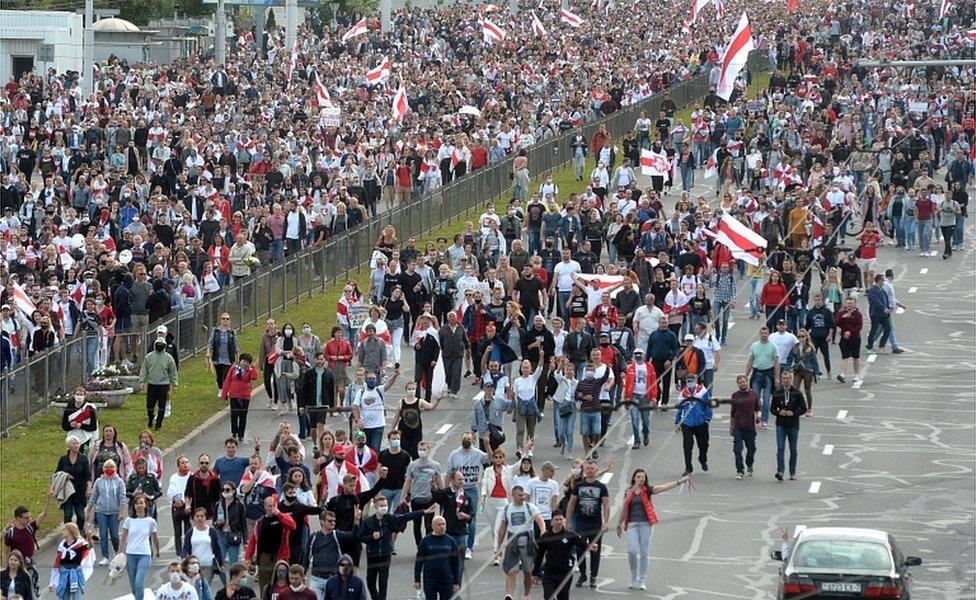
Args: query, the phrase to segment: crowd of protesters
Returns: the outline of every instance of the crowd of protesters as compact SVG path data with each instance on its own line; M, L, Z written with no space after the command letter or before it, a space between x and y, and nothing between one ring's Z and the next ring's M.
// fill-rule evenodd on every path
M579 191L559 190L550 177L531 190L525 160L514 160L512 201L486 210L454 237L420 246L388 227L377 241L368 290L348 282L337 305L338 325L321 338L309 324L269 322L259 348L240 348L228 321L215 328L206 353L217 393L231 404L231 431L219 459L178 457L173 472L153 446L165 400L132 451L78 399L65 410L64 429L99 432L88 446L71 436L51 489L66 521L52 585L61 599L83 596L82 560L97 526L102 563L127 574L139 599L149 564L158 554L158 504L173 521L179 558L156 597L277 598L386 598L397 534L410 529L417 547L413 583L429 597L451 598L466 581L479 521L491 532L491 557L506 573L506 593L513 598L520 570L526 599L538 580L546 597L568 598L570 587L598 587L603 530L627 535L632 589L646 589L655 495L686 484L694 470L709 471L709 431L732 311L759 322L731 400L735 478L755 476L758 438L774 421L777 481L797 479L800 417L814 415L814 387L858 376L861 350L901 352L894 321L899 303L891 271L879 262L878 246L891 245L931 256L933 239L942 241L945 260L964 244L974 140L973 72L958 67L864 68L862 58L945 58L971 46L972 15L920 5L900 12L872 2L817 3L798 15L730 1L728 11L749 10L774 70L767 88L751 100L737 92L727 104L711 93L684 123L667 104L660 115L643 115L620 141L604 128L572 143ZM312 21L302 33L293 80L287 79L290 50L272 33L265 58L242 33L227 65L193 61L162 67L106 64L98 74L99 91L85 100L69 76L55 76L43 89L32 75L8 85L3 114L3 267L37 306L26 317L8 285L1 323L6 354L38 352L87 327L121 332L141 327L267 262L354 226L391 204L613 110L701 71L719 77L714 44L724 43L730 27L701 15L694 27L694 46L676 45L684 15L676 11L630 20L632 8L600 4L579 30L560 30L558 15L539 14L554 34L537 40L527 18L490 14L510 36L500 45L485 44L470 7L399 13L389 36L373 32L344 43ZM620 418L631 427L633 450L650 446L652 407L673 407L685 464L680 479L652 486L644 469L634 472L616 524L597 462L605 436ZM423 428L423 414L478 391L458 447L436 460ZM286 415L275 438L243 454L253 382L263 379L269 405ZM163 329L150 348L106 345L106 350L142 362L146 383L177 385ZM408 86L411 110L402 124L390 118L388 89L364 85L364 73L385 55ZM729 214L767 242L760 260L746 262L708 234ZM11 582L34 554L31 512L22 506L3 538ZM341 128L320 128L307 108L319 81L344 113ZM668 153L672 174L644 180L638 167L641 148ZM542 439L558 447L571 472L560 483L552 460L535 467L532 453ZM410 348L416 365L402 398L389 397ZM715 177L714 194L690 195L701 177ZM478 106L481 118L458 116L463 105Z

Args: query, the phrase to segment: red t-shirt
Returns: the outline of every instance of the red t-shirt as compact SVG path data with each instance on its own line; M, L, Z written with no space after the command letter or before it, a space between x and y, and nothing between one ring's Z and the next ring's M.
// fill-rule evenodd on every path
M19 550L25 557L29 558L33 557L37 547L35 537L35 533L38 527L36 521L32 521L27 527L20 529L11 526L3 531L3 545L12 550Z
M877 258L877 247L880 241L880 237L877 232L863 232L860 239L861 241L861 259L868 260Z
M412 187L412 175L410 167L406 165L402 165L396 169L397 185L401 187Z
M491 493L491 498L508 498L508 493L503 486L502 482L503 476L500 470L495 469L495 479L493 487Z

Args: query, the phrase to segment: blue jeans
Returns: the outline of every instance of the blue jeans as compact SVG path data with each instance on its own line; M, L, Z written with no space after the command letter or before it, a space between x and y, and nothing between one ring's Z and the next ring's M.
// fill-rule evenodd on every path
M931 251L932 231L932 220L922 220L917 221L918 227L919 248L921 253L928 253Z
M143 600L145 587L146 578L152 563L151 555L135 554L126 553L126 567L131 589L135 600Z
M557 291L557 313L568 325L569 311L566 305L570 298L571 292L567 291L565 292L561 291Z
M527 251L530 256L537 254L541 251L541 229L527 229L528 237L528 246Z
M102 557L111 559L108 549L109 545L109 537L111 540L113 551L117 553L119 546L119 527L118 512L113 513L96 513L95 517L99 529L100 541L100 549Z
M787 314L788 330L795 335L799 332L797 331L804 326L806 319L806 315L807 311L804 307L799 309L788 309Z
M634 445L640 444L642 435L650 435L651 429L651 417L650 404L647 400L646 395L639 395L635 394L631 401L635 402L629 407L630 419L634 440Z
M466 539L462 538L458 538L459 547L465 546L468 549L473 549L474 547L477 530L477 508L472 511ZM477 487L463 487L464 491L468 496L472 498L472 506L477 507L479 502L479 491Z
M379 494L387 499L389 508L393 510L399 505L400 499L401 489L381 489Z
M867 340L867 348L871 349L874 345L875 340L880 336L879 346L884 347L889 340L892 331L890 315L875 315L871 317L871 325ZM897 348L897 343L892 339L892 348Z
M777 473L784 473L784 453L787 440L790 446L789 463L789 473L791 476L796 474L798 443L798 439L799 427L786 427L776 426L777 452Z
M744 473L746 468L752 471L756 449L755 441L757 431L753 428L735 427L733 431L733 450L735 467L737 473ZM744 464L742 455L743 446L745 447L746 453Z
M366 436L366 445L377 452L381 451L381 447L384 433L384 427L377 427L375 428L364 428L364 432Z
M957 215L956 217L954 235L953 234L952 244L961 247L963 244L964 239L963 236L963 230L965 223L966 217L961 215Z
M902 226L904 230L904 239L907 246L914 247L916 244L917 220L913 217L903 217L902 222Z
M316 594L317 600L324 600L325 596L325 592L328 580L323 578L317 577L313 575L309 575L308 587Z
M694 186L694 169L689 166L681 165L680 170L682 183L682 187L683 191L690 191Z
M581 425L580 430L581 436L585 437L590 436L601 436L601 412L580 412L580 421Z
M761 314L761 307L760 303L761 291L764 284L763 280L760 278L752 277L749 281L749 289L750 295L749 300L750 316L755 316Z
M751 386L756 393L760 400L761 410L761 421L763 424L768 423L770 410L771 396L774 385L774 369L771 368L763 370L754 369L752 377Z
M896 244L899 246L903 246L905 243L905 236L903 218L901 217L891 217L893 230L895 234Z
M99 348L99 338L97 335L85 333L85 367L86 377L89 377L97 365Z
M726 344L728 328L731 310L731 303L721 302L717 302L715 316L716 322L716 332L719 343L724 346Z
M229 533L221 531L218 534L219 541L224 554L224 563L230 565L238 562L240 556L241 544L230 546L228 542Z
M358 344L358 331L349 326L343 326L343 334L346 340L350 343L352 351L356 352Z
M556 439L558 443L564 447L566 452L571 454L573 449L574 431L574 427L576 418L576 414L575 410L565 417L558 414L558 409L554 409L556 414L553 420L556 426Z
M282 260L284 256L284 239L274 239L269 246L269 263L273 263Z

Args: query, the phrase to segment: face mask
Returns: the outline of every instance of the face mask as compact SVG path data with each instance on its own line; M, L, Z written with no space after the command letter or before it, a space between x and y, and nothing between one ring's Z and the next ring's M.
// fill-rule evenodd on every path
M103 471L104 475L111 478L112 477L116 474L116 469L114 468L105 468Z
M243 576L239 578L238 582L238 586L243 587L247 585L248 581L248 577L247 576Z
M287 495L286 497L285 495L286 502L292 503L293 502L296 500L296 496L291 495Z
M690 380L686 380L686 386L693 389L697 387L697 383L696 380L694 380L688 379Z
M389 510L389 506L380 506L382 507L377 507L377 513L381 516L388 514Z
M296 586L293 585L289 587L295 592L301 592L304 587L304 585L300 585Z
M290 336L293 335L293 329L289 328L284 329L284 333L286 336Z
M196 563L192 563L187 566L188 573L192 574L196 574L198 573L200 569L200 565Z
M175 584L180 582L182 578L181 574L176 572L170 572L169 575L169 579L170 583Z
M463 440L462 442L462 446L464 449L468 449L472 447L472 442L469 440Z
M303 331L304 334L310 334L311 332L311 327L303 327L302 331Z
M608 342L602 342L600 343L601 347L606 347L610 346L610 343Z
M75 395L74 398L75 402L78 403L84 402L86 396L82 395Z
M573 476L576 477L580 476L581 472L582 472L581 468L577 467L573 467L571 471Z
M165 349L165 343L156 343L154 346L156 352L163 352Z
M286 579L288 574L287 570L279 570L277 571L276 572L276 577L279 579Z
M223 493L222 491L222 496L228 500L234 498L234 494L235 495L233 491L224 491Z
M343 457L339 456L332 457L336 463L340 463L343 462Z
M340 566L339 569L340 574L344 576L348 575L350 568L349 566Z
M390 440L390 448L395 449L400 449L401 445L401 441L398 439L392 439L394 440Z
M422 459L423 459L427 458L428 454L429 453L425 450L418 450L418 457Z
M374 389L378 384L377 380L372 378L366 380L366 386L370 389Z

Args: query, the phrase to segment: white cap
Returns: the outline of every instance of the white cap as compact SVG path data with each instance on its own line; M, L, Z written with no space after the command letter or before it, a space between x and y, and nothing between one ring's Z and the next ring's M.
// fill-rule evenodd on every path
M165 325L161 325L156 328L156 333L165 335L169 332L168 331L167 327Z

